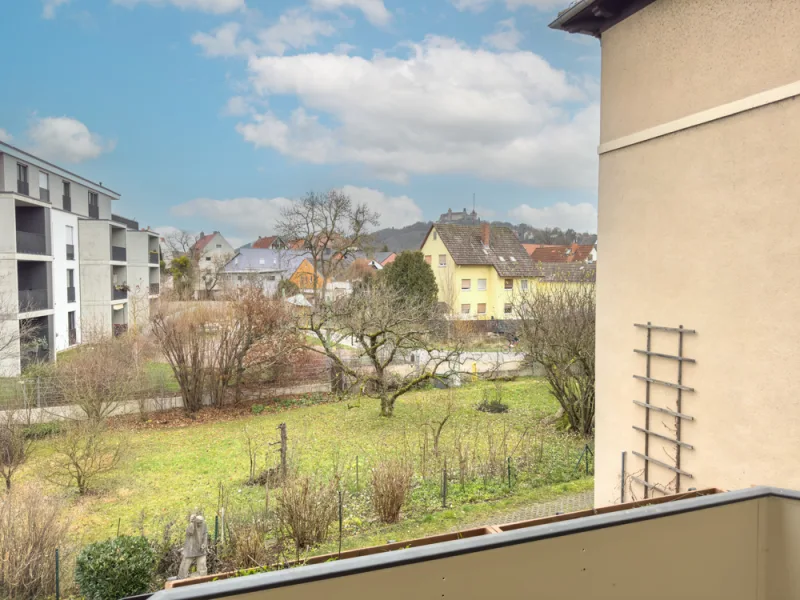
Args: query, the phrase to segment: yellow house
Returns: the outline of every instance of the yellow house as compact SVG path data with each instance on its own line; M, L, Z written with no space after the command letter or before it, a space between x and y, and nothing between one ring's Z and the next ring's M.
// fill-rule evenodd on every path
M493 227L486 223L478 225L467 225L436 223L431 226L422 243L421 250L434 272L439 290L439 301L446 304L453 314L475 319L506 319L511 317L513 294L527 291L539 275L537 268L511 229L507 227Z

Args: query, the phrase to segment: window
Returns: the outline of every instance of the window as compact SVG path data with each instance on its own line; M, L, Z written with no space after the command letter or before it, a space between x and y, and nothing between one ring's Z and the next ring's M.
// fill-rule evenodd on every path
M265 263L265 259L261 258L259 260L259 264L262 265L266 264Z
M268 282L269 281L275 281L276 279L277 278L273 275L271 275L267 277Z
M76 328L76 324L75 311L69 311L68 314L68 329L71 330L75 330Z
M485 291L487 288L487 280L485 279L478 279L477 283L477 287L478 291Z
M62 202L62 206L63 210L71 212L72 208L71 201L71 186L70 182L62 180L63 191Z
M487 314L486 313L486 304L484 303L479 303L477 306L477 311L479 315Z
M238 275L237 278L238 281L242 281L242 276L240 275Z
M528 280L524 279L520 281L520 286L522 291L527 291L528 289Z
M446 265L446 260L447 258L445 254L440 254L439 257L439 263L438 261L439 267L445 267Z
M99 219L99 205L98 194L95 192L88 191L88 200L89 216L92 218Z
M67 287L72 288L74 287L74 269L67 269Z
M470 314L471 306L470 304L462 304L461 307L461 313L464 314Z
M209 262L211 261L211 257L210 256L206 256L208 257L205 257L205 261Z
M433 239L436 240L438 239L438 236L436 231L434 229L433 235Z
M28 166L23 164L17 163L18 179L19 182L28 183Z
M511 314L512 312L512 304L508 303L507 303L505 304L504 305L504 314Z
M432 256L430 255L425 255L425 262L430 265L432 262Z
M471 279L462 279L461 284L461 289L465 291L469 291L471 288Z
M509 257L512 262L516 262L516 258L512 256Z
M216 248L219 249L223 248L222 247L222 245L220 244L216 244Z
M498 257L501 262L505 262L505 261L504 257L500 256L498 256Z
M42 189L49 190L49 175L43 171L39 171L39 188Z
M66 198L71 196L71 186L70 182L62 180L63 190L63 194Z
M66 244L69 245L74 245L74 228L71 226L67 225L66 228Z
M504 282L504 289L507 290L512 290L513 288L513 279L505 279Z

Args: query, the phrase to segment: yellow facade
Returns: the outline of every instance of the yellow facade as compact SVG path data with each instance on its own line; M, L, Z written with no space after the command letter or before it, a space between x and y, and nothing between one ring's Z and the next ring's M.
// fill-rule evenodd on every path
M523 286L534 286L536 281L531 278L510 278L500 277L493 265L456 265L445 245L439 237L434 226L420 250L429 261L435 276L438 288L438 299L449 306L453 314L473 319L509 319L512 315L505 312L513 301L513 294L523 291ZM470 281L469 289L462 289L462 283L465 279ZM506 280L511 281L511 289L506 289ZM440 259L444 255L444 265L440 264ZM469 313L463 311L469 305ZM480 311L484 306L485 312Z

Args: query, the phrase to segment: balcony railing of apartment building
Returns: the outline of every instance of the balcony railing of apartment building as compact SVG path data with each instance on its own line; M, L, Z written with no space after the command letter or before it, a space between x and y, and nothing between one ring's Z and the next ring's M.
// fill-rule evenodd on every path
M47 247L46 236L43 234L34 233L25 231L16 231L17 251L19 253L45 255L47 254Z
M159 263L159 258L158 251L149 251L149 263L152 264L158 265Z
M71 196L67 195L63 195L62 198L62 206L64 211L72 212L71 211L72 209Z
M116 338L122 335L127 332L128 326L127 324L113 324L113 334Z
M95 219L99 219L99 206L95 206L91 204L90 204L88 208L88 213L89 217Z
M40 201L50 203L50 198L49 191L48 189L40 188L39 192L40 200Z
M76 300L76 289L73 285L73 287L67 287L67 301L73 304Z
M74 245L72 244L66 244L66 256L67 260L74 260L75 256L75 252Z
M128 296L128 292L126 289L122 289L114 288L112 291L112 296L113 300L125 300Z
M149 294L152 295L158 295L159 293L159 283L150 283L149 286Z
M77 330L75 329L69 329L68 332L68 345L73 346L77 344Z
M17 192L21 194L28 195L29 195L29 183L26 181L17 180Z
M26 290L19 290L19 308L20 312L28 312L41 310L45 310L49 308L48 297L48 289L28 289Z
M122 262L126 261L126 248L117 246L111 246L111 259L114 261L122 261Z

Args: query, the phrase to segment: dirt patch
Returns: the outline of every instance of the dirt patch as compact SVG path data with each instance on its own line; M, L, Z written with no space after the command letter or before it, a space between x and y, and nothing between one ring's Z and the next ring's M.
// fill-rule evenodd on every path
M230 404L220 408L208 406L193 414L189 414L182 408L178 408L144 414L130 414L109 418L107 427L117 430L144 430L182 428L201 424L230 421L249 416L272 414L292 409L340 401L336 395L316 393L315 394L284 396L266 399L243 400L236 404Z

